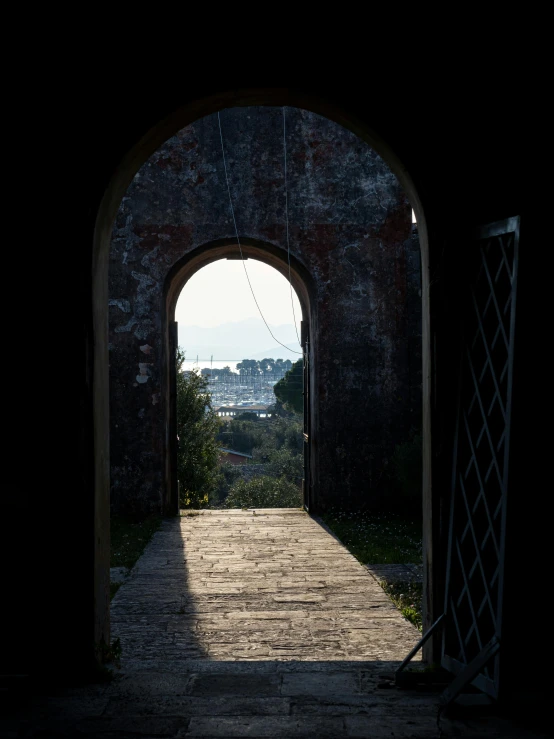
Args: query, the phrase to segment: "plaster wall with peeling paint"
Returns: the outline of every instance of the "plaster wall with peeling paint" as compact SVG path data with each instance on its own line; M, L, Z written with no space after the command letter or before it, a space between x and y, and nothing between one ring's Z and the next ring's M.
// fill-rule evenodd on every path
M411 208L397 180L383 160L365 142L337 124L307 111L287 108L287 186L290 251L311 277L313 395L317 404L313 427L318 506L376 504L388 492L383 482L395 445L406 440L421 421L421 305L419 245L411 224ZM161 510L164 498L164 438L168 421L163 402L162 341L166 278L176 263L206 244L235 237L225 177L217 115L209 116L187 127L166 142L139 170L122 201L114 226L110 259L110 388L112 509L142 513ZM240 237L270 244L287 259L282 108L267 107L224 109L221 119L231 194Z

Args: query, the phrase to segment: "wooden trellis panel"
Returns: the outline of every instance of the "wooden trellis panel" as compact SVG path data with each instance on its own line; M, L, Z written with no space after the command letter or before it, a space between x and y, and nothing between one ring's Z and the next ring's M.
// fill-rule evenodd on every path
M453 472L444 628L443 633L442 666L458 675L444 696L450 701L465 683L471 682L493 698L498 697L505 544L508 486L508 472L519 230L519 217L480 228L475 242L468 249L468 258L472 260L469 276L467 302L464 311L462 362Z

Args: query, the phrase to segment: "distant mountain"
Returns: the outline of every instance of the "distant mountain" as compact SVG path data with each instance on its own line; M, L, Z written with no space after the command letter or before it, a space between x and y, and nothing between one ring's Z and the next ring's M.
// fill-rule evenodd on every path
M218 326L205 328L196 326L178 326L179 346L185 350L187 359L192 359L197 356L201 359L208 359L213 355L214 360L228 360L249 358L256 359L262 359L268 357L288 359L299 358L293 351L288 351L277 344L271 349L264 349L272 339L267 328L260 318L249 318L242 321L224 323ZM293 324L284 324L276 326L270 324L271 330L276 339L294 350L299 348L295 329Z

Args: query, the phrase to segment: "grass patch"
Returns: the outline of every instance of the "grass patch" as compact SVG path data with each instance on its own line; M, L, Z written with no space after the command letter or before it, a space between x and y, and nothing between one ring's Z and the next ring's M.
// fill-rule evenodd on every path
M381 586L406 619L412 623L420 631L422 631L422 584L417 582L409 583L406 582L400 583L380 582Z
M113 599L113 598L122 584L121 582L110 582L110 600Z
M148 542L161 525L161 517L151 517L141 522L130 522L122 518L113 516L111 520L111 548L110 567L121 567L132 568L143 552Z
M422 564L422 529L420 521L409 520L390 514L376 514L348 512L333 509L321 518L352 554L363 564ZM381 586L405 618L422 631L422 583L394 582L380 581Z
M358 560L364 564L420 564L422 560L422 527L420 521L407 520L390 514L372 514L332 510L321 517L324 522Z

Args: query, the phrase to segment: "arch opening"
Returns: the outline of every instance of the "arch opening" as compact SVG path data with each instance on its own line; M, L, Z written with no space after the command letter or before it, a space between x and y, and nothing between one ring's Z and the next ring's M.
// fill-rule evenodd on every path
M178 325L179 303L185 296L191 279L209 265L238 266L239 254L237 242L209 244L179 262L166 280L165 344L164 352L167 356L167 403L168 428L166 463L166 487L170 495L169 510L194 507L193 500L212 507L243 507L255 492L258 507L268 507L259 502L267 497L269 507L275 507L275 500L283 502L278 507L302 505L309 511L312 474L310 470L310 418L309 369L314 363L309 361L310 305L310 279L302 265L293 260L289 266L287 256L276 252L271 246L246 238L241 239L242 252L256 296L255 303L241 264L238 276L232 282L232 290L245 292L249 308L237 309L225 317L235 320L256 314L241 330L258 331L249 344L246 336L239 347L238 335L233 332L233 340L225 339L230 350L223 356L220 349L207 348L201 360L195 360L196 349L185 366L185 372L196 371L206 377L211 398L211 407L223 424L216 437L220 456L219 483L212 483L212 497L205 494L185 499L178 467L186 451L174 442L187 420L176 415L177 378L172 360L176 350L184 351L186 342L180 338ZM284 277L281 294L273 299L271 314L275 322L278 314L280 323L297 318L297 329L288 331L288 352L262 321L268 321L270 305L252 274L252 263L266 265ZM284 408L273 392L273 386L287 375L288 384L294 381L289 371L298 359L302 365L299 392L302 408ZM230 462L245 465L240 471L244 483L226 503L230 482L239 479L227 469ZM299 438L286 449L282 439L277 441L275 425L286 427L289 434ZM245 435L243 426L252 424L244 414L253 414L261 421ZM204 282L202 300L214 299L214 288ZM250 448L252 430L259 446L265 441L263 452ZM274 367L262 367L262 358L269 358ZM292 307L290 288L294 293L296 308ZM224 307L223 296L217 295L218 305ZM241 366L257 362L258 366L246 369ZM258 488L245 484L258 479ZM261 307L262 319L257 311L257 302ZM219 325L217 336L226 327ZM220 376L219 372L224 366L227 372ZM272 344L273 351L262 350ZM241 425L239 434L232 430ZM226 295L232 299L230 288Z

